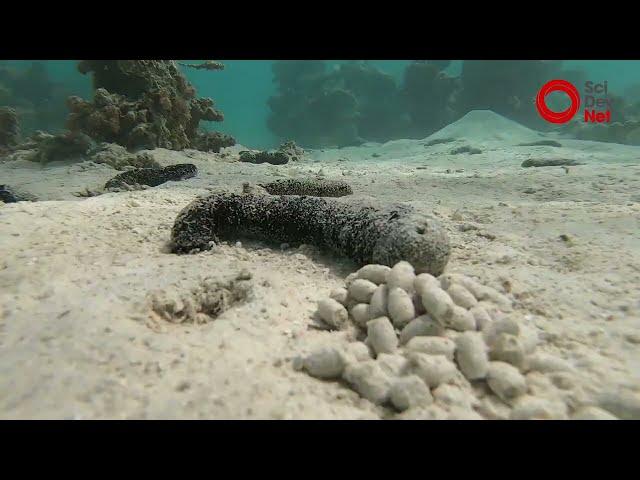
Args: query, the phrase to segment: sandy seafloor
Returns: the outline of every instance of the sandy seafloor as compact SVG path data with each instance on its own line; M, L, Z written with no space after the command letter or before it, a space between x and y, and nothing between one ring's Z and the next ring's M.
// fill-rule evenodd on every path
M347 260L329 257L306 247L283 250L255 242L217 246L212 252L178 256L166 252L171 227L178 212L197 196L211 191L241 192L242 183L317 175L350 182L355 197L374 197L381 201L412 202L432 209L447 229L453 246L447 272L462 272L511 295L524 322L539 332L540 350L560 356L575 367L586 402L625 397L626 408L634 412L640 402L640 147L562 139L556 137L545 137L488 112L475 112L428 139L454 137L459 140L446 144L425 147L425 139L310 152L307 160L282 166L237 163L239 145L221 154L159 150L152 152L161 164L196 163L200 173L196 178L146 190L107 194L86 199L73 196L73 192L98 187L118 172L100 164L65 164L63 162L44 167L22 160L0 163L1 182L36 195L42 201L0 205L0 419L377 419L395 417L337 382L320 381L292 368L292 358L319 345L347 342L344 333L310 329L316 304L357 268ZM190 291L203 277L223 277L245 268L252 272L255 291L251 301L231 308L209 324L174 324L151 318L148 294L159 289ZM586 164L568 167L522 168L521 163L530 158L573 158ZM521 147L514 144L548 138L557 138L564 146ZM449 154L458 145L469 145L483 150L481 154ZM406 412L398 418L430 418L423 413Z

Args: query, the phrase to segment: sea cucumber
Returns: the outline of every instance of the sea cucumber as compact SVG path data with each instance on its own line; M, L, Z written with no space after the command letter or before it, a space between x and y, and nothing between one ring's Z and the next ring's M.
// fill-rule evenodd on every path
M0 201L4 202L5 203L14 203L22 200L10 189L10 188L5 185L0 185Z
M554 140L541 140L533 142L516 144L518 145L515 146L547 146L558 147L562 147L562 144Z
M473 147L467 146L461 146L451 151L450 154L455 155L464 153L473 154L478 154L482 153L482 150Z
M345 182L341 181L308 178L306 179L290 179L278 180L265 184L260 184L270 195L306 195L318 197L339 197L352 194L353 192L351 186Z
M567 165L571 166L580 165L584 164L572 159L527 159L520 165L525 168L534 167L557 166L562 166Z
M361 265L370 263L392 266L402 259L412 263L418 273L426 272L436 275L442 273L450 255L449 239L445 231L433 217L417 212L411 205L399 204L379 208L331 199L305 196L277 196L246 194L242 195L221 193L197 199L180 212L175 221L171 235L171 250L176 253L186 253L196 250L206 250L222 239L236 239L240 237L277 243L306 243L348 258Z
M110 179L105 185L105 189L120 188L125 186L140 185L145 185L153 187L157 186L169 181L177 181L191 178L197 175L198 171L196 166L192 164L177 164L161 168L155 169L151 168L137 169L124 172Z
M279 151L272 152L262 151L258 152L242 151L240 154L240 161L243 162L257 164L268 163L276 165L280 165L288 163L290 157L283 152Z

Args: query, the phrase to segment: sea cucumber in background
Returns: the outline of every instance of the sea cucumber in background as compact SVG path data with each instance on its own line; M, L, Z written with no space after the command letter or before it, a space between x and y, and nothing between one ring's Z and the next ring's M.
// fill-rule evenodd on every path
M136 185L144 185L154 187L170 181L175 181L184 180L196 176L198 172L196 166L192 164L177 164L158 169L148 168L130 170L122 173L109 180L105 185L105 189L119 188Z
M353 194L351 186L345 182L341 181L319 179L313 178L306 178L304 179L290 179L278 180L264 184L258 184L262 187L271 195L305 195L319 197L339 197Z

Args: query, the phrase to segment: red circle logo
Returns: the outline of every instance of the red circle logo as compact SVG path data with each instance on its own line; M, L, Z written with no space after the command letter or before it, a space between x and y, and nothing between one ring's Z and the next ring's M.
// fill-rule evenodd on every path
M578 110L580 105L580 97L578 91L574 85L567 81L558 79L547 82L539 91L536 98L536 106L538 111L542 118L552 123L559 124L566 123L572 119ZM561 91L567 94L571 101L570 107L564 111L560 112L555 112L548 108L545 99L547 95L554 91Z

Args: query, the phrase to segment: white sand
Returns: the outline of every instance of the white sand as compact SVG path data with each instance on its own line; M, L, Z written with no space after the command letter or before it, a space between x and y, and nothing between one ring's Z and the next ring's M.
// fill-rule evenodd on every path
M240 146L227 150L227 156L158 150L153 153L163 165L190 162L199 166L199 177L142 191L108 194L82 200L71 192L100 186L117 172L108 167L89 164L39 166L22 160L0 162L1 182L36 195L43 201L0 206L0 418L313 418L326 419L381 418L390 415L338 383L319 381L291 368L291 358L328 342L337 343L347 334L310 329L316 302L342 283L355 265L305 248L282 251L259 244L224 245L204 254L177 256L165 252L174 216L196 196L212 191L240 191L242 183L319 173L352 183L356 197L372 196L384 201L405 201L432 208L449 231L453 248L447 271L474 275L499 290L510 289L525 322L542 334L541 350L558 355L577 368L587 382L585 397L595 399L604 393L640 396L640 147L558 139L564 147L518 147L513 145L543 137L490 112L473 113L424 141L406 140L312 153L310 160L282 166L235 163ZM250 302L234 307L205 325L176 325L152 317L147 296L161 287L186 293L207 276L222 277L244 269L254 273L255 295ZM521 168L527 158L572 158L587 164L571 167ZM482 149L481 155L448 154L462 144ZM424 148L428 139L464 136L456 142ZM570 244L559 238L568 234Z

